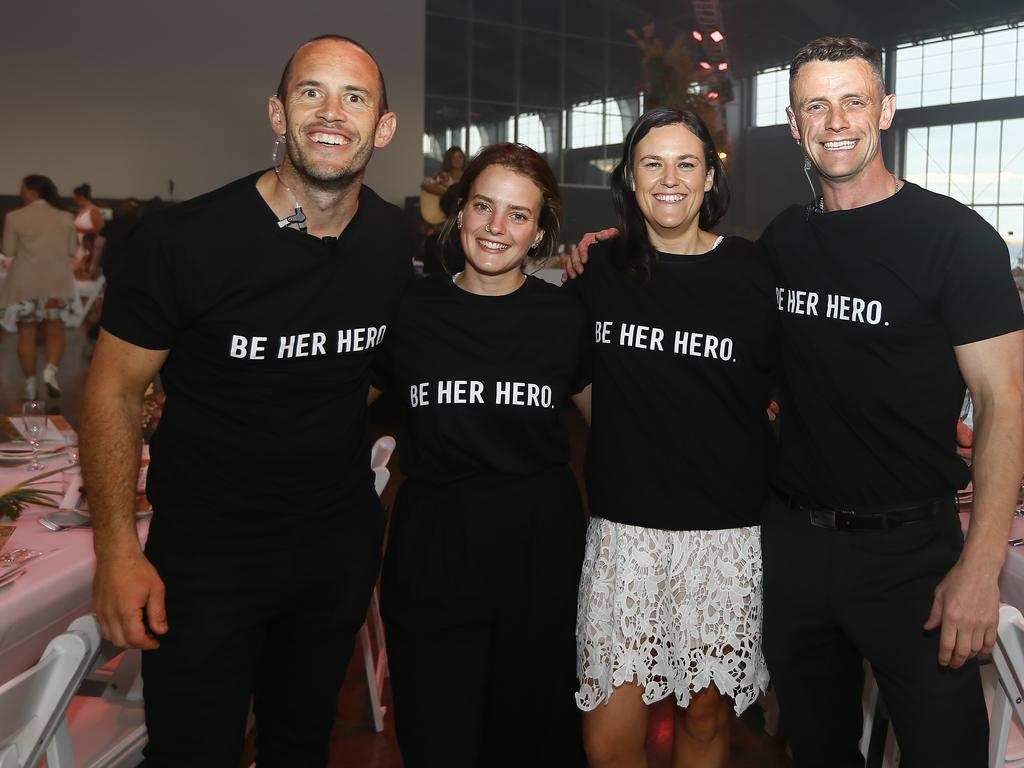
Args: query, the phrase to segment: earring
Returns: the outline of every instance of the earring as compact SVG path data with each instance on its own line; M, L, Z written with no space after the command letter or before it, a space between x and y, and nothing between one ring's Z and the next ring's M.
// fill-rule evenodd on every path
M803 163L803 167L805 172L809 172L812 168L812 164L809 158L805 155Z
M457 228L461 230L462 226L462 214L460 211L457 217Z

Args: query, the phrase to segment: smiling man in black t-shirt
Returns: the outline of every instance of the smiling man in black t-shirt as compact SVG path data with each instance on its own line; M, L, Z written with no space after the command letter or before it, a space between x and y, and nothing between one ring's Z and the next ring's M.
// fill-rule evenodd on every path
M819 175L822 196L811 206L788 208L773 221L761 239L778 273L777 301L782 320L783 371L780 463L775 477L776 497L761 522L765 583L765 651L797 766L860 767L862 658L870 662L892 718L904 765L985 766L987 720L975 655L994 646L999 606L998 575L1006 553L1006 538L1024 465L1022 317L1003 241L977 214L952 200L898 179L884 167L879 134L893 123L895 96L885 95L879 55L871 45L851 38L824 38L806 45L790 67L790 129ZM953 502L954 491L967 485L971 474L956 454L956 424L966 381L975 401L974 511L965 543Z
M324 36L297 49L269 103L269 123L286 150L281 165L144 219L132 240L130 257L109 295L83 404L82 459L93 515L96 553L95 606L104 636L120 645L142 649L148 735L147 766L237 766L251 697L257 719L261 766L323 766L343 672L377 575L385 516L373 490L365 425L370 356L380 343L410 272L412 246L399 212L361 183L372 149L387 146L396 128L377 63L359 44L340 36ZM135 530L133 503L140 453L140 404L145 387L159 371L169 398L152 445L148 488L155 510L144 555Z

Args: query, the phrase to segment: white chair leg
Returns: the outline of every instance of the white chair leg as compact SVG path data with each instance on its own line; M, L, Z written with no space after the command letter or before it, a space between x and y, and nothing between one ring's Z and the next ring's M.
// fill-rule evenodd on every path
M383 714L377 682L377 674L374 661L368 626L365 622L359 632L360 644L361 644L371 709L373 715L375 730L380 733L383 729Z
M989 755L989 766L1004 766L1011 724L1012 711L1010 703L1000 684L996 684L994 692L990 722Z
M46 750L48 768L74 768L74 756L68 720L65 714Z
M861 738L858 746L862 755L867 757L870 746L875 715L878 707L879 691L878 687L870 667L865 663L865 680L862 698L862 717L863 721Z

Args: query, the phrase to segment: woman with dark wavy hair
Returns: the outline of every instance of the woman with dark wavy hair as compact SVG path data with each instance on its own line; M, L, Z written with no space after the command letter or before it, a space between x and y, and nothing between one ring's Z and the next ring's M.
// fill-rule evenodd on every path
M593 245L585 273L571 284L583 299L596 340L590 397L592 420L585 475L591 514L577 619L578 707L584 711L584 740L591 767L646 765L644 754L648 706L671 695L676 701L674 765L690 768L723 767L729 762L729 702L739 714L766 688L768 676L761 650L761 560L758 524L773 441L766 413L775 366L774 280L756 246L743 238L720 236L712 230L729 206L726 173L705 124L693 113L663 106L641 115L628 134L611 184L621 235L611 242Z
M36 378L37 340L41 330L46 361L42 377L51 398L61 395L56 373L65 348L64 316L75 295L71 263L77 244L73 215L61 208L56 186L48 177L32 173L23 179L20 194L25 206L7 214L3 234L3 253L13 260L7 278L0 283L0 324L10 331L16 327L18 336L17 349L19 361L25 377L24 396L28 401L36 399L39 389Z
M398 447L406 480L398 491L383 568L382 595L398 739L406 766L566 768L583 764L579 714L575 707L574 631L578 579L583 553L584 517L577 481L569 467L569 442L560 418L562 405L583 387L578 364L587 341L583 308L573 295L524 272L524 259L548 257L557 248L561 202L554 174L545 159L525 145L506 143L486 147L466 166L456 209L440 234L443 243L457 239L466 263L458 274L437 273L410 285L388 330L383 350L385 382L403 401L406 426Z

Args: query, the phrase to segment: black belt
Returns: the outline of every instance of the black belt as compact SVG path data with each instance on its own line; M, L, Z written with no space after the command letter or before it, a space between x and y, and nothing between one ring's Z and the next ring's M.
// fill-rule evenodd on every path
M793 494L786 493L776 490L775 494L788 508L807 515L811 524L820 527L846 531L863 530L885 530L932 519L952 509L952 498L938 498L925 501L882 507L841 508L817 503Z

